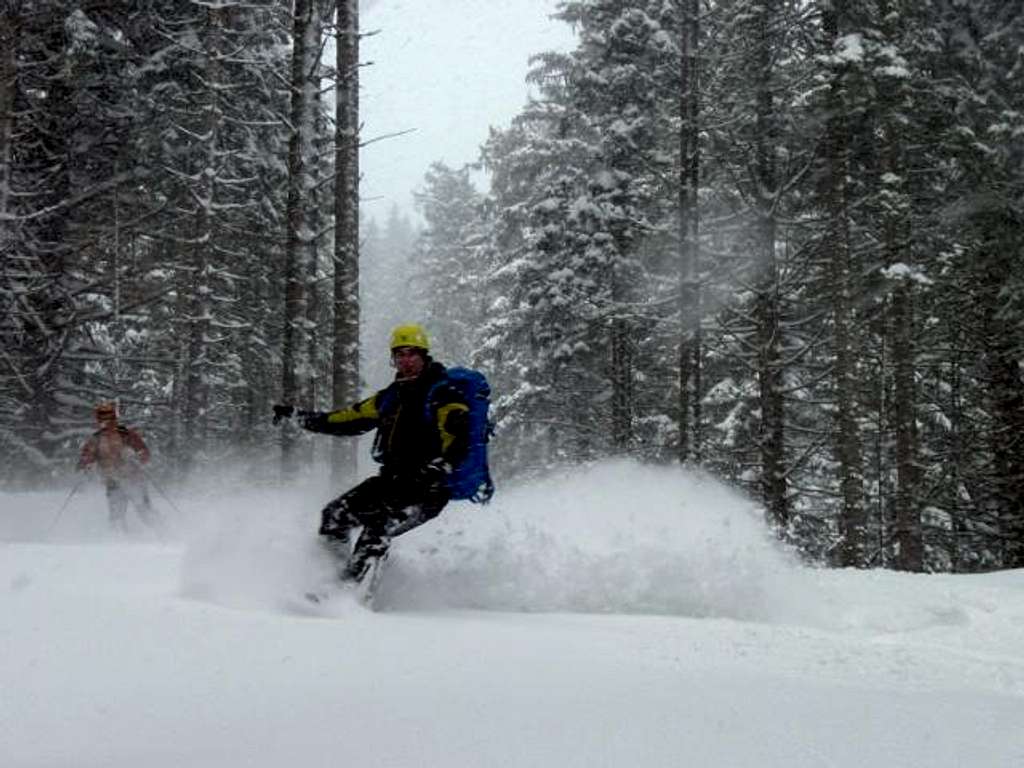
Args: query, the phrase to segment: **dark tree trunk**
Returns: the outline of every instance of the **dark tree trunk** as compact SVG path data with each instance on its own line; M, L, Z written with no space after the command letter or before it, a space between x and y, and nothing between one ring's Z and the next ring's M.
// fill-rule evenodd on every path
M303 265L308 262L305 256L308 247L305 213L308 171L306 164L312 126L310 118L311 98L309 80L312 76L318 49L310 35L315 25L315 0L295 0L293 15L293 48L291 66L291 103L290 114L291 132L288 155L288 187L286 217L287 232L284 269L285 292L282 345L282 373L281 396L284 403L296 403L300 395L298 372L305 335L303 331L304 281ZM296 430L286 423L281 431L282 471L287 478L298 468L295 454L297 435Z
M916 454L917 432L915 416L916 404L914 330L911 287L907 280L901 280L892 293L890 332L892 336L892 349L894 360L894 418L897 486L894 507L894 540L898 549L894 565L901 570L920 572L924 566L924 551L921 513L917 498L918 472Z
M999 308L1008 292L1007 281L1014 270L1013 261L1022 252L1019 239L1020 225L1012 214L990 215L987 230L991 234L986 253L981 258L979 305L983 307L985 323L982 329L987 380L987 397L991 414L991 433L989 437L993 458L993 493L1002 547L1001 565L1006 568L1024 568L1024 374L1020 362L1021 340L1013 317L1000 313Z
M1014 569L1024 568L1024 373L1019 362L1008 348L990 351L989 366L996 428L993 434L1000 514L999 527L1004 541L1002 563L1005 568Z
M776 248L777 225L774 208L778 182L775 155L778 138L778 117L772 88L773 60L771 25L775 12L774 4L766 2L756 9L760 14L755 56L756 61L755 172L755 191L758 221L755 246L757 263L755 320L758 325L758 353L757 366L761 415L758 435L762 474L762 496L771 522L782 532L787 528L789 521L785 451L785 413L783 391L781 303Z
M210 254L215 238L211 213L217 200L216 177L212 172L217 166L218 135L221 119L218 91L222 78L220 63L221 20L217 9L206 9L206 19L204 39L206 89L203 96L202 111L202 149L199 162L203 167L197 168L194 195L197 201L193 223L190 271L188 315L185 319L188 342L186 347L183 425L184 450L182 454L183 468L187 473L194 460L205 450L203 425L208 389L204 382L210 364L207 341L210 329Z
M823 244L831 281L834 355L833 379L836 402L836 429L833 436L839 467L839 483L841 495L840 543L836 550L838 565L860 567L866 564L865 541L867 519L863 489L863 458L856 413L858 384L856 377L856 360L853 301L857 271L852 262L849 222L850 218L848 181L849 175L849 143L844 65L838 64L832 70L827 102L828 115L824 145L827 183L825 194L829 223ZM842 33L837 12L830 1L822 6L822 21L826 47L830 51Z
M335 219L332 378L332 398L338 408L357 400L359 392L359 313L359 143L359 15L358 0L340 0L337 13L335 179L334 212ZM333 444L332 470L336 484L355 472L356 457L354 441L335 440Z
M20 20L5 2L0 12L0 218L9 212L9 200L11 184L11 152L13 141L14 112L17 64L16 57L16 41L19 34ZM3 249L14 240L8 228L14 225L0 219L0 254L6 253Z
M896 275L890 299L888 332L893 359L893 424L896 458L896 491L893 508L894 524L894 542L898 551L894 562L897 569L918 572L924 569L924 547L919 489L917 416L918 400L916 383L917 369L915 339L918 334L914 312L914 283L908 275ZM903 82L897 79L890 82L882 78L879 90L878 108L881 119L881 157L884 175L876 197L885 201L881 214L882 236L885 263L890 266L912 265L914 257L910 247L909 203L906 189L905 146ZM900 37L887 2L882 2L879 10L884 20L883 30L893 41Z
M611 337L612 416L612 441L615 452L619 455L625 455L632 443L632 428L633 394L632 380L633 374L632 343L629 330L629 324L623 320L616 320L612 322Z
M680 162L678 204L680 263L679 286L680 317L679 378L679 440L678 457L681 463L701 462L701 356L699 258L699 220L698 197L700 163L699 144L699 76L698 66L699 24L699 0L690 0L685 9L680 36L680 119L679 140Z

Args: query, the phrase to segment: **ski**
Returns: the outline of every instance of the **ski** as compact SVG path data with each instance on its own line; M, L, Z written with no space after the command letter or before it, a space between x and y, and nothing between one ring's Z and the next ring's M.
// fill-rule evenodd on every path
M302 603L309 612L328 611L346 602L354 603L372 611L376 610L375 600L387 559L387 554L371 562L362 578L358 581L342 580L317 588L309 589L302 594ZM345 598L351 598L348 602Z
M366 572L356 586L356 595L359 602L368 609L375 610L375 599L388 557L387 551L382 556L373 560L369 565Z

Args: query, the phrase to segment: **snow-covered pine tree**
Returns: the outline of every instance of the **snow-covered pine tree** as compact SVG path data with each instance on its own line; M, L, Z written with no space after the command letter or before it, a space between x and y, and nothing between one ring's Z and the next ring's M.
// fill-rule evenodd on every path
M153 185L161 205L140 243L140 256L164 284L170 304L147 323L148 342L157 348L177 350L176 370L157 372L149 398L160 417L153 423L165 431L155 442L184 466L194 459L221 457L236 448L235 436L243 425L255 427L257 413L265 413L268 390L250 384L268 378L266 341L277 332L268 322L266 294L279 250L281 192L283 143L281 115L287 102L277 84L288 63L281 53L287 33L279 6L269 1L219 9L159 2L146 9L149 26L139 28L142 81L139 106L143 120L137 147L138 157L153 169ZM169 403L160 390L170 389Z
M841 8L828 0L820 3L822 33L821 56L825 70L825 87L821 170L821 206L825 214L825 226L820 238L828 304L831 311L831 393L835 408L829 438L835 457L836 484L839 490L838 537L835 547L835 560L845 566L863 566L866 562L865 552L867 529L857 373L860 357L857 341L859 337L854 308L861 294L859 256L852 239L854 194L851 189L851 124L855 119L852 71L858 62L845 47L852 42L847 36L860 27L848 4Z
M539 55L532 79L540 88L540 99L525 110L511 131L493 134L485 153L485 164L493 174L499 232L494 247L503 256L491 279L511 284L500 321L491 324L485 345L509 358L511 349L524 343L530 351L517 359L509 411L544 435L548 449L541 455L582 457L632 451L637 420L636 360L643 327L651 321L643 300L647 292L647 267L642 257L646 243L658 232L653 220L661 219L656 190L671 168L658 141L673 134L663 104L677 95L676 46L660 17L630 3L603 1L562 3L558 17L577 26L580 44L572 53Z
M678 72L677 44L672 28L661 25L668 17L661 3L636 4L619 0L591 0L562 3L557 17L576 25L580 44L567 60L569 107L579 115L580 136L586 143L586 183L575 191L568 227L573 250L565 267L592 284L589 345L597 352L604 346L609 357L596 381L604 380L609 413L606 430L612 452L624 453L633 449L636 423L636 370L637 340L645 323L641 297L647 292L648 270L640 256L644 242L653 236L660 216L660 177L671 173L664 147L673 134L663 105L677 92Z
M3 76L0 99L6 107L0 117L2 180L0 232L4 365L0 380L0 396L6 400L0 423L0 444L7 473L40 479L60 470L59 457L76 442L75 425L92 421L85 404L99 391L109 394L112 381L95 364L105 353L105 339L89 337L90 320L106 319L137 297L126 291L123 306L116 294L118 263L111 255L119 249L118 200L130 202L138 175L130 157L132 60L128 42L116 26L123 16L112 9L91 18L78 9L46 1L33 4L4 3L0 47Z
M711 465L756 488L773 524L785 531L793 520L792 482L797 452L787 429L792 413L786 402L797 398L802 384L795 365L810 342L798 332L801 310L797 300L810 258L799 214L816 139L813 126L805 121L798 96L804 92L813 26L805 4L783 0L740 0L720 3L704 23L709 29L706 99L715 104L707 156L708 174L713 190L712 214L723 222L711 236L716 263L707 301L722 308L719 324L707 341L717 362L707 372L707 387L719 426L713 439L717 444Z
M360 255L361 369L364 373L361 385L377 388L394 374L387 354L391 330L398 324L416 322L423 317L426 310L421 304L412 277L414 269L413 254L416 231L409 217L394 203L389 209L382 226L372 217L367 220Z
M987 530L973 556L988 564L1020 568L1024 561L1024 386L1021 364L1024 334L1024 314L1020 298L1024 284L1024 269L1020 255L1024 240L1020 201L1024 196L1024 92L1021 42L1024 38L1024 10L1017 5L987 0L973 4L932 6L930 32L932 45L923 51L923 61L930 68L945 100L946 118L940 135L949 181L940 223L953 249L948 275L957 279L948 283L952 313L943 318L969 349L959 386L965 409L961 437L973 437L969 464L959 479L960 508L975 536Z
M486 294L483 281L488 265L482 258L486 242L482 226L482 197L470 179L470 168L452 169L443 163L434 162L426 173L422 187L414 196L419 211L424 221L415 246L413 284L426 309L424 319L433 337L439 354L447 360L469 365L477 342L477 331L487 319Z
M924 568L924 545L918 435L919 407L917 381L921 374L917 351L925 330L916 307L920 286L929 282L921 269L928 258L926 250L915 246L911 238L915 203L913 194L923 175L924 167L914 167L921 154L912 151L907 128L915 122L915 84L901 50L908 46L907 31L913 16L895 13L887 0L877 3L877 20L871 33L865 35L867 51L872 54L868 66L876 96L871 124L878 144L874 171L871 175L872 193L876 202L875 242L882 244L881 262L888 289L885 348L892 354L892 427L895 458L895 485L892 539L895 550L894 565L902 570L919 571ZM885 521L879 521L885 534Z
M507 356L512 349L520 349L516 388L509 394L523 418L539 429L548 447L537 454L551 460L594 457L608 451L610 428L608 365L609 361L608 326L602 322L610 297L610 265L599 250L588 248L593 210L588 207L587 198L594 148L582 125L588 119L563 104L545 103L523 116L534 123L529 140L530 162L518 173L537 171L526 200L520 203L524 215L522 239L510 243L516 250L504 257L498 277L514 280L500 336L492 337L489 343Z

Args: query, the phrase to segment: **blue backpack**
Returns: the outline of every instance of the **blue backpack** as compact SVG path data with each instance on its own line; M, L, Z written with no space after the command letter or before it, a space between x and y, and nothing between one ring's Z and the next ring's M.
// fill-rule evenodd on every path
M484 375L478 371L463 367L453 367L447 369L445 378L433 387L448 385L458 391L469 407L468 416L468 431L469 445L465 458L449 473L448 482L452 500L469 500L476 503L486 503L493 495L495 489L489 473L487 446L493 428L488 418L490 387ZM428 410L433 399L429 394L426 401Z

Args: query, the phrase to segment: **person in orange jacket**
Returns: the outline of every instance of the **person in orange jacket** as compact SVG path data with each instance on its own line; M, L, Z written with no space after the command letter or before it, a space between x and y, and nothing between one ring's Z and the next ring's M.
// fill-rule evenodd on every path
M138 432L119 423L115 403L104 402L97 405L94 411L99 429L82 445L78 467L79 472L95 466L106 487L110 523L115 529L126 530L127 507L130 499L143 522L159 532L159 521L150 501L141 467L150 460L150 451Z

